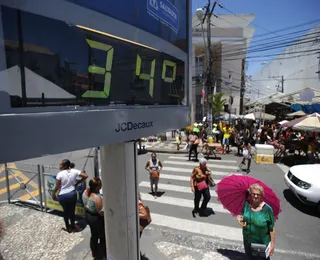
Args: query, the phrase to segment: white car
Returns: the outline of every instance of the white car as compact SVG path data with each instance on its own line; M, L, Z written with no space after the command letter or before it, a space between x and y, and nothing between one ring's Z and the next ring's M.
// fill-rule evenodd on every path
M284 177L284 179L286 184L300 201L305 204L309 205L313 205L317 206L318 213L320 213L320 164L309 164L305 165L300 165L294 166L290 168L288 173Z

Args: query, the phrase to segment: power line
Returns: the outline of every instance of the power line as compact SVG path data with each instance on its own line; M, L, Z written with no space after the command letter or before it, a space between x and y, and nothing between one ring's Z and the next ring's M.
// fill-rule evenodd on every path
M219 0L220 4L219 7L220 7L226 10L236 16L247 22L248 22L256 26L257 27L266 31L269 33L277 35L277 34L259 25L254 23L254 22L248 20L237 14L225 7L225 5L220 1Z
M268 42L261 44L263 43L252 45L250 45L249 51L257 50L255 49L257 48L262 48L262 46L266 47L270 47L279 45L286 44L295 43L300 44L307 40L311 40L311 42L318 39L320 35L320 31L318 31L316 32L304 35L303 34L303 38L297 38L297 36L293 37L290 37L285 39ZM239 51L244 51L248 49L245 47L230 51L229 53L231 53L238 50ZM315 36L309 37L307 36L312 36L310 35L317 35ZM287 40L291 39L293 40L289 41Z
M315 41L318 40L318 37L312 37L314 38L296 41L284 42L279 44L274 44L258 47L253 49L249 49L248 51L235 50L224 54L226 57L243 55L245 54L249 54L258 52L262 52L279 49L280 48L288 47L292 47L305 44L317 42Z

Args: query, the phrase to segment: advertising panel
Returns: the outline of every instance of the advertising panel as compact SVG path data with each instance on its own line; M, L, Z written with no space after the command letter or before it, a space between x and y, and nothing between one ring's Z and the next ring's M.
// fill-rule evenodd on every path
M53 209L59 211L63 211L62 207L59 202L53 199L52 196L53 190L55 189L56 183L56 176L54 175L44 175L45 188L46 200L46 204L47 208ZM84 212L84 207L82 201L82 195L85 189L85 183L82 183L77 186L76 190L77 194L77 199L78 197L75 213L79 216L84 216L85 210Z
M76 4L96 11L113 17L151 33L173 44L187 52L187 43L188 33L187 29L188 11L188 1L184 0L144 0L134 1L130 0L114 1L96 0L92 1L82 0L66 0Z

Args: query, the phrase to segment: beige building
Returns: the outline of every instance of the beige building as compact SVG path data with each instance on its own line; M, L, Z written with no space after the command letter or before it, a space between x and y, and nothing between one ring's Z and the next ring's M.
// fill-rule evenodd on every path
M242 62L246 56L246 52L254 33L255 29L249 25L256 15L219 15L219 18L213 17L211 19L212 26L211 29L211 41L213 57L213 79L215 83L217 92L222 91L227 101L229 101L229 97L233 96L233 103L230 111L234 114L239 114L240 108L240 90L241 84ZM195 15L193 18L193 31L192 38L194 62L193 69L193 82L192 105L195 120L200 121L203 117L201 99L201 94L203 83L199 77L206 69L207 57L206 59L207 43L204 45L204 37L207 42L207 27L205 22L202 28L198 19Z

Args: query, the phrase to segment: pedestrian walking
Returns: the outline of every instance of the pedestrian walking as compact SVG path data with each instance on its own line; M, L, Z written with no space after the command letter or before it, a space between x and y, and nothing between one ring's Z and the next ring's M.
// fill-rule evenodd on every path
M178 128L176 131L176 138L177 150L180 150L180 146L182 142L182 139L181 132Z
M157 156L155 152L154 151L151 155L151 159L149 160L148 161L145 167L145 168L149 173L150 183L152 196L153 194L155 199L156 199L158 194L158 185L160 177L160 172L163 167L162 164L158 158L157 160Z
M195 167L192 172L190 179L191 190L194 194L194 208L192 212L194 218L195 214L204 213L207 207L207 205L211 198L208 182L210 177L211 180L211 170L206 166L207 161L205 158L201 158L199 166ZM201 210L199 207L201 196L203 196L203 202L202 200Z
M256 183L257 184L252 184L249 188L249 193L251 197L250 202L248 199L245 203L242 211L242 215L237 216L238 223L243 227L243 240L244 244L245 252L249 259L258 259L256 260L269 259L273 255L275 246L275 226L274 214L272 208L266 203L261 199L264 194L264 189L261 185Z
M198 161L198 151L197 151L199 143L200 143L200 141L196 132L194 132L193 131L192 136L190 139L189 157L189 162L191 159L192 152L196 153L195 154L195 160Z
M75 164L70 162L68 159L65 159L60 162L60 171L56 177L56 184L55 188L53 192L53 199L58 200L63 209L63 215L67 232L74 232L78 231L75 225L75 210L77 199L76 186L87 179L88 175L84 171L80 171L74 168Z
M243 151L243 159L241 163L242 163L244 166L247 160L247 175L250 171L251 161L251 144L250 144L248 139L246 139L242 147Z
M232 130L229 125L225 125L227 126L222 130L223 134L222 149L222 154L224 154L224 155L228 152L229 154L230 148L230 139L232 132Z
M106 258L106 242L105 233L104 216L102 195L100 193L102 186L101 178L95 177L89 181L89 186L84 192L82 196L83 203L85 208L85 215L88 225L89 223L91 233L90 246L92 253L93 258L97 260Z

